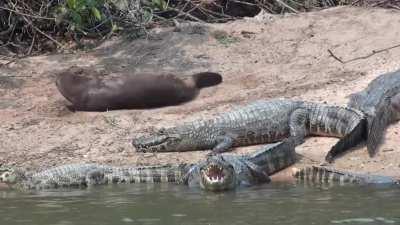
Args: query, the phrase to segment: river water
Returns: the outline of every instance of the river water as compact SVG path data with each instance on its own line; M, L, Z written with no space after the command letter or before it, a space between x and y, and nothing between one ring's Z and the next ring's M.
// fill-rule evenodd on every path
M400 224L400 189L384 187L385 188L352 186L323 188L319 187L307 187L303 185L284 184L274 185L270 184L240 189L225 193L207 193L196 189L170 184L135 184L133 185L105 186L81 190L63 191L49 191L37 193L23 193L15 191L0 191L0 225L24 224L29 225L97 225L142 224L149 225L153 224L168 225L215 225L219 224L228 225L242 225L246 224L257 225L291 224L295 225L356 224Z

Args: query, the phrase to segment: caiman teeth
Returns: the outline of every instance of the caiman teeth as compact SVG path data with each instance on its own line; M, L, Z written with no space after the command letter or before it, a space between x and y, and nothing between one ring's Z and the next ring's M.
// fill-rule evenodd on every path
M207 167L205 173L206 171L207 176L210 180L211 181L220 181L224 178L223 169L223 168L218 165L211 165Z

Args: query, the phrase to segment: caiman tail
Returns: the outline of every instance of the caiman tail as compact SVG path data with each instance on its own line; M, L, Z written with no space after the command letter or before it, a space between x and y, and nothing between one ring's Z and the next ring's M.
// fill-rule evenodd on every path
M331 168L320 166L308 166L303 168L293 168L293 172L292 174L297 180L302 181L309 183L316 184L336 184L343 185L352 183L355 184L386 184L390 185L395 184L399 184L399 180L392 177L386 176L365 174L361 174L350 172L338 170Z
M345 173L332 169L326 167L314 166L307 166L303 168L293 168L292 173L293 171L293 177L294 177L299 181L316 184L328 184L337 183L341 184L348 183L355 183L358 181L355 177L347 175Z
M325 158L326 162L331 163L333 162L336 156L348 149L353 147L364 140L365 140L366 136L366 129L367 123L366 119L362 119L350 133L346 135L337 142L331 149L328 153Z
M382 141L383 136L386 128L390 123L394 121L398 112L396 108L391 105L397 106L397 102L391 102L394 97L398 102L398 94L400 91L400 86L397 86L388 90L387 90L380 100L376 112L375 117L367 117L368 122L367 135L367 148L368 152L371 157L375 155L377 151L379 145Z
M179 165L151 166L124 168L125 167L115 169L112 175L112 179L113 183L120 183L120 182L124 183L125 182L117 179L125 178L127 183L182 183L187 171L189 167L185 164L181 164Z
M23 172L18 169L7 168L1 171L0 177L0 181L10 185L15 188L20 189L48 189L61 188L82 187L86 187L94 185L111 184L147 183L160 183L162 182L181 183L185 181L183 179L190 167L186 164L181 164L177 166L166 165L162 166L126 167L121 167L93 164L69 164L52 168L39 172Z
M223 79L221 75L217 73L209 72L200 72L202 73L197 73L192 75L192 77L197 88L200 88L213 86L217 85L221 83Z
M341 139L333 146L324 159L330 163L333 161L336 156L355 146L364 140L365 127L366 121L364 113L358 110L346 107L331 106L312 103L309 107L309 127L310 133L315 135L337 137Z

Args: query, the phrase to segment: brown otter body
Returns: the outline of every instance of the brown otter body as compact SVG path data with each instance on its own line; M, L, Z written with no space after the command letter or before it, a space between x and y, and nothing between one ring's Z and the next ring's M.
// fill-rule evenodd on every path
M84 75L91 74L100 75L95 72L80 68L73 67L61 73L57 76L56 85L61 94L73 104L72 109L83 111L102 111L120 109L147 108L175 105L191 100L197 96L200 88L210 86L216 85L222 82L222 78L220 74L210 72L198 73L188 77L179 78L173 74L154 75L148 74L126 75L108 78L99 76L89 77Z

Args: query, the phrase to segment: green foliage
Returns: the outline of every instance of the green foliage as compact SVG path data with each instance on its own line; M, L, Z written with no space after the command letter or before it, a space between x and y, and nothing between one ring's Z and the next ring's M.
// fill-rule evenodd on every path
M168 9L168 5L167 4L164 0L151 0L152 5L151 3L152 8L157 10L164 11Z
M165 0L142 0L143 5L143 9L141 17L142 17L142 22L147 23L152 21L154 17L155 12L159 12L166 11L170 8Z
M69 30L85 34L89 33L93 33L105 30L107 33L116 31L121 28L111 22L110 15L107 16L105 12L110 12L110 7L115 6L115 0L66 0L63 4L57 8L56 13L57 23L67 22ZM164 0L142 0L145 6L143 10L139 9L135 9L138 16L137 19L136 24L145 24L153 20L153 11L164 11L168 9L168 3ZM128 5L128 1L122 0L122 5ZM118 10L124 11L128 11L128 9L119 8ZM131 14L133 10L129 10Z
M218 42L226 47L228 47L232 44L238 42L239 40L238 38L231 35L230 35L224 31L220 30L217 30L212 33L213 36Z
M66 2L59 7L56 12L58 22L67 21L69 25L69 29L73 31L79 31L85 34L90 29L102 23L107 19L102 9L105 7L105 0L66 0Z

